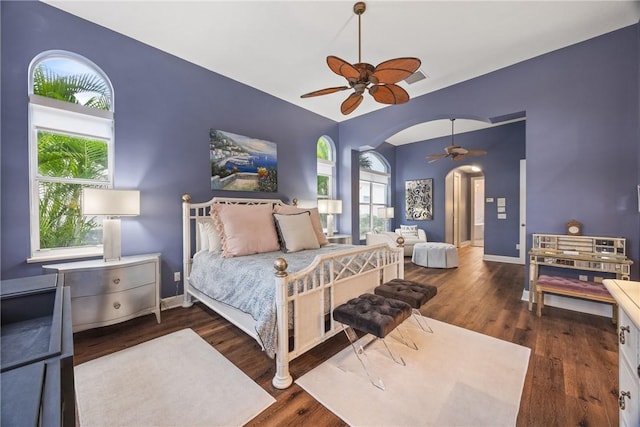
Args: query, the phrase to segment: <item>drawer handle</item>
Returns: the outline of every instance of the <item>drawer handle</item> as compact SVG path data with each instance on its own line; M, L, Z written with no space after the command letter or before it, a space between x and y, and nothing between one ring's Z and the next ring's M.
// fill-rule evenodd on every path
M119 309L121 306L122 305L118 302L115 302L113 305L113 306L115 309Z
M117 278L113 280L114 285L115 284L119 284L120 282L120 278Z
M619 407L621 410L625 410L626 405L625 402L625 397L630 399L632 397L631 396L630 392L626 391L628 392L621 391L620 393L619 400Z
M620 344L625 344L626 339L625 338L625 331L628 333L630 333L630 327L628 326L622 326L620 327L619 340Z

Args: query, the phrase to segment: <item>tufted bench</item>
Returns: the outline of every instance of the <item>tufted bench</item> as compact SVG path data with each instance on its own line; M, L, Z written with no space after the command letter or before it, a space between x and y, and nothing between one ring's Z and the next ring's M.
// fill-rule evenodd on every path
M375 288L373 293L388 298L395 299L408 303L412 308L412 313L418 324L424 331L433 333L433 330L428 325L425 319L421 314L419 310L423 305L434 297L437 293L437 289L434 285L425 284L403 279L394 279Z
M377 339L381 339L391 358L397 363L405 365L404 359L394 357L384 338L394 330L405 320L411 316L412 310L411 305L396 299L389 299L382 296L366 293L334 308L333 313L333 319L341 323L356 355L374 386L384 390L384 384L378 375L374 374L374 370L369 366L363 346L359 343L357 334L352 330L354 329L374 335ZM402 341L409 346L405 341L403 336Z
M544 303L544 294L548 293L566 296L575 297L612 304L612 322L617 324L617 305L616 301L610 294L604 285L600 283L586 281L565 277L543 275L539 275L535 286L537 306L537 315L541 316Z
M435 268L451 268L458 267L458 255L456 246L448 243L434 242L425 242L423 243L416 243L413 248L412 259L413 263L424 267Z

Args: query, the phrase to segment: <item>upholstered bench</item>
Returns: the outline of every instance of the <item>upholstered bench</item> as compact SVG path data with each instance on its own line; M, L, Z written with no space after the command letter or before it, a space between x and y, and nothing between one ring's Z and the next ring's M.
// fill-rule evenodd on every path
M425 284L403 279L394 279L375 288L373 293L388 298L395 299L408 303L412 308L412 313L418 324L425 332L433 333L433 331L419 311L420 308L437 294L437 289L434 285Z
M356 355L373 385L384 390L384 384L380 378L369 365L364 348L360 343L354 329L373 335L378 339L382 340L386 349L394 362L405 365L404 359L394 356L384 338L401 324L405 320L411 316L412 311L411 305L396 299L390 299L377 295L366 293L334 308L333 313L333 319L341 323ZM403 336L402 341L407 345Z
M423 243L416 243L413 248L412 259L413 263L424 267L435 268L453 268L458 266L458 257L457 248L453 245L448 243L434 242L427 242Z
M583 281L577 279L557 276L539 275L535 287L537 306L537 315L541 316L544 303L544 294L549 293L553 294L580 298L612 304L612 322L617 324L617 305L616 301L610 294L606 288L602 283Z

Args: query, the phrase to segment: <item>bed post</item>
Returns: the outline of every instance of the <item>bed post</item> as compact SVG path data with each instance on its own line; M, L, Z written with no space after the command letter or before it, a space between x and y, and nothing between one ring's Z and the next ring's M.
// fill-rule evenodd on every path
M190 294L188 292L188 279L190 274L191 256L191 230L190 215L191 217L190 208L191 196L188 194L182 194L182 206L183 228L182 232L183 236L183 300L182 307L191 307L193 304Z
M278 389L284 389L292 385L293 379L289 372L288 329L288 314L287 291L287 274L286 270L288 266L286 260L282 258L277 258L274 263L274 268L276 269L275 280L276 291L275 295L277 312L276 311L277 331L276 366L276 373L272 381L273 386Z

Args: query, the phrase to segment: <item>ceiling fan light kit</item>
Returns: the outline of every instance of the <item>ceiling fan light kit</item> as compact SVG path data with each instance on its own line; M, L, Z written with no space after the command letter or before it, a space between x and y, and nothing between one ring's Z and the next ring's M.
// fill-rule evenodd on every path
M341 114L348 115L359 106L363 99L363 94L366 89L377 102L391 105L405 103L410 99L409 94L401 87L396 84L410 76L417 71L421 64L419 58L407 57L399 58L383 61L375 67L370 64L362 62L361 55L361 16L366 10L365 2L357 2L354 6L353 11L358 17L358 63L352 64L336 56L331 55L327 57L327 63L330 69L347 80L349 86L341 86L328 88L315 91L302 95L301 98L305 98L325 95L349 89L355 90L341 105Z
M448 157L455 161L459 161L463 159L467 156L479 156L487 154L487 151L483 150L470 150L460 146L454 144L454 126L455 118L451 118L451 145L444 148L445 153L434 154L430 154L425 157L429 159L429 163L432 163L438 160Z

